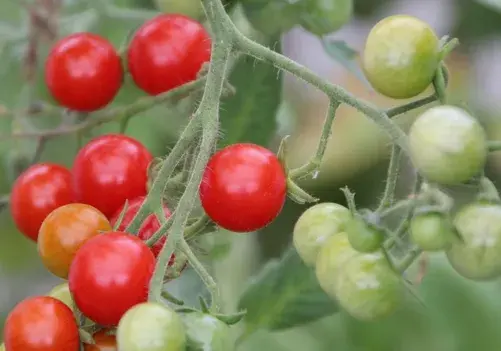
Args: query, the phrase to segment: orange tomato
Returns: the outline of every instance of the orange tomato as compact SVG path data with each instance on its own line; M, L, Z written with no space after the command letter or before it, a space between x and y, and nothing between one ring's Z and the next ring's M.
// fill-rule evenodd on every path
M49 214L42 224L39 234L38 241L38 250L44 264L53 274L64 279L67 279L71 263L78 249L89 239L97 235L102 231L109 231L112 229L108 220L100 211L89 205L83 204L76 203L63 206L58 208Z
M95 343L94 345L86 344L84 346L84 351L117 351L116 337L113 335L106 335L107 330L103 330L93 335Z

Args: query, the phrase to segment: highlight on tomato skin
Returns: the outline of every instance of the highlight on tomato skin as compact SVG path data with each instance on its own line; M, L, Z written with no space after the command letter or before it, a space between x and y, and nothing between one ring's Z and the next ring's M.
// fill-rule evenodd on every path
M281 211L285 201L287 191L285 171L276 155L269 150L258 145L246 143L241 143L228 146L217 152L210 158L203 175L199 193L202 206L209 217L222 228L235 232L251 232L263 228L273 221Z
M62 302L54 298L45 296L34 296L26 299L19 303L9 314L5 322L4 339L6 351L28 351L51 350L80 351L80 346L79 332L72 310Z
M92 33L75 33L60 39L52 48L46 61L45 68L45 80L49 90L55 99L63 106L75 111L86 112L96 111L108 105L116 96L122 84L123 78L123 71L120 56L112 45L107 39Z
M72 186L72 175L69 169L61 165L53 163L39 163L29 167L17 178L12 187L9 205L14 222L21 233L31 240L36 242L38 238L39 230L42 223L51 212L61 206L74 202L75 196Z
M148 246L138 237L122 232L108 232L108 233L91 238L79 249L72 262L68 278L70 291L76 305L83 314L99 325L108 326L116 326L125 312L134 306L147 300L149 284L156 264L156 259Z

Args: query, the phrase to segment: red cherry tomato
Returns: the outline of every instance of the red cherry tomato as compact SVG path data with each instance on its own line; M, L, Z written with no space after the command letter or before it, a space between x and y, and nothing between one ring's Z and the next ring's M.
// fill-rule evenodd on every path
M146 195L147 173L149 164L152 160L152 155L140 142L127 136L115 134L108 134L92 140L80 150L76 157L73 168L75 194L78 202L89 204L98 209L109 218L113 215L120 206L127 200Z
M202 205L208 216L221 227L234 232L248 232L257 230L264 227L277 217L283 206L286 196L286 176L283 168L275 154L260 146L252 144L234 144L223 149L212 156L206 168L200 188L200 197Z
M17 305L10 313L6 320L4 332L4 339L6 351L79 351L80 347L78 328L73 314L69 307L62 302L52 297L39 296L26 299Z
M132 307L147 300L149 284L155 265L155 258L149 247L136 237L122 232L110 232L92 238L85 243L76 254L70 268L69 279L69 287L76 305L83 314L95 322L105 326L117 325L124 313Z
M17 227L24 235L37 242L39 228L46 217L55 209L61 206L74 202L75 197L72 188L72 176L70 171L66 168L57 164L45 163L41 163L30 167L26 170L18 177L13 186L10 199L10 208L15 223Z
M211 42L209 34L200 23L188 17L177 14L162 14L143 24L132 37L128 51L128 69L133 79L138 86L150 95L155 95L165 92L195 79L203 64L210 60Z
M138 237L146 242L160 227L160 223L154 214L150 214L143 222L138 232ZM124 231L139 210L145 198L142 196L129 201L126 213L120 225L117 229L119 231ZM166 242L166 238L164 237L157 242L151 249L156 258ZM115 214L110 221L113 227L114 227L123 209L123 205ZM165 218L170 218L171 213L167 206L163 205ZM170 262L171 265L174 262Z
M45 79L49 90L53 96L61 105L76 111L89 112L103 108L111 102L121 87L123 76L123 70L120 57L112 45L105 39L92 33L77 33L61 39L52 49L46 62Z

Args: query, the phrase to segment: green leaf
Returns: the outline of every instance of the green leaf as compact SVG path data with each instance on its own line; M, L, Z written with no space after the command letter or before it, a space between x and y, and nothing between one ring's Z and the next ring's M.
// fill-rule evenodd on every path
M281 100L282 78L282 73L278 72L272 65L259 61L247 55L241 57L235 66L228 81L236 88L236 94L222 101L220 121L223 137L220 142L221 147L239 142L249 142L265 146L269 143L277 128L276 114Z
M274 330L280 330L302 325L315 321L338 311L337 305L321 289L317 281L313 270L303 264L295 249L291 246L279 260L272 261L265 266L261 272L250 284L241 298L239 305L239 310L248 310L245 319L248 332L263 328Z
M357 55L358 57L358 52L349 46L345 41L341 40L336 40L324 38L322 41L325 51L335 60L370 88L372 89L370 84L365 77L364 73L359 65L356 61Z

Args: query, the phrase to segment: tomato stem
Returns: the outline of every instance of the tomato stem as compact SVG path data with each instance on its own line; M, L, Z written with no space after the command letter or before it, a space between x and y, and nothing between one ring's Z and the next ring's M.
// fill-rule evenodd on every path
M424 106L434 102L437 101L437 97L436 93L431 95L423 98L403 105L391 108L387 110L386 109L386 114L391 118L403 114L412 110L417 109Z
M392 148L390 160L388 168L387 177L384 194L376 211L378 213L382 212L385 208L389 207L393 204L394 200L395 190L399 172L401 155L401 150L395 145L393 145Z

